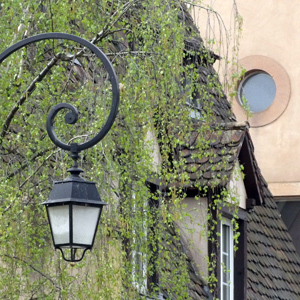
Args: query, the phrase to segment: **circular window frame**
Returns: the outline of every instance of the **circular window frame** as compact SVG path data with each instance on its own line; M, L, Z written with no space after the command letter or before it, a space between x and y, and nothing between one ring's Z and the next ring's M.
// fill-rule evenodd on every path
M237 90L238 92L234 102L233 109L238 119L243 120L247 114L247 113L240 102L238 93L240 85L246 77L253 73L262 72L266 73L272 77L275 83L276 87L276 94L272 104L266 109L260 112L251 112L252 116L248 120L252 128L265 126L274 122L283 114L287 107L290 99L291 91L291 86L289 77L286 71L279 63L272 59L265 56L255 55L253 56L249 56L244 58L239 61L239 65L246 70L245 74L239 81L237 85Z
M255 71L246 72L245 76L243 76L243 79L239 81L239 83L237 93L237 97L240 104L243 108L243 98L242 93L243 93L242 89L245 88L247 82L252 78L257 75L264 74L262 75L267 75L272 81L275 87L275 94L271 101L268 101L268 106L259 111L254 111L250 109L250 106L254 107L257 105L250 102L252 102L252 99L246 99L248 103L249 108L251 113L259 113L264 111L268 109L274 102L276 96L277 90L276 84L272 76L264 71L259 70L257 70ZM258 97L261 98L261 97L262 96Z

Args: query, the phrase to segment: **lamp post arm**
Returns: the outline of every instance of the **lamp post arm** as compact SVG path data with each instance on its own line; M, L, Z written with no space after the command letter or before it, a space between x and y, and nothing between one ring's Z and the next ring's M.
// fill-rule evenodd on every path
M120 96L118 79L111 63L104 53L96 46L90 42L74 35L63 33L57 33L49 33L41 34L24 39L13 45L0 54L0 64L9 56L18 50L28 45L42 40L55 39L64 39L76 42L87 48L97 56L101 61L109 75L109 79L112 87L112 100L110 113L106 121L100 131L90 140L76 146L78 153L93 146L103 139L111 128L113 124L117 114ZM77 120L78 116L77 110L72 104L62 103L55 106L50 112L47 119L46 126L49 137L55 145L65 150L71 151L71 146L60 141L54 131L53 125L54 123L54 118L61 109L69 109L70 111L65 118L66 122L70 124L75 124ZM28 92L31 93L35 90L36 82L41 81L46 75L49 68L53 66L59 58L58 55L52 59L53 62L50 67L49 63L42 72L35 79L30 86ZM10 114L4 123L2 130L0 134L0 138L4 137L7 129L18 107L24 102L26 98L22 99L22 97L15 106ZM72 146L73 150L74 146Z

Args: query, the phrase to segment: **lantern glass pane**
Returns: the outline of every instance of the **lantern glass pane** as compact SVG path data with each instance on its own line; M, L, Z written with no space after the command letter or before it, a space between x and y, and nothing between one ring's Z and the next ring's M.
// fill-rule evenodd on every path
M48 207L49 221L50 222L55 245L70 243L69 236L70 229L69 226L69 206L67 205L64 205L60 206L50 206Z
M77 244L92 245L94 236L97 228L100 211L100 207L85 206L73 205L73 243Z

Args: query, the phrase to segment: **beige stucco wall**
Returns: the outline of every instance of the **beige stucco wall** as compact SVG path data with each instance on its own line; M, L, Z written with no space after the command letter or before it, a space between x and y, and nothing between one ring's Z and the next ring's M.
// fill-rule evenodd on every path
M145 142L145 146L149 147L149 151L151 156L152 161L152 165L153 169L152 171L157 172L159 171L159 168L161 164L161 157L158 143L153 130L152 127L147 133Z
M241 169L239 164L238 162L235 166L234 171L231 176L230 180L228 184L228 189L230 192L229 196L227 200L230 202L233 202L238 201L239 203L239 207L245 210L246 208L246 204L247 194L244 183Z
M200 198L197 200L194 198L190 198L188 197L183 200L183 213L185 217L176 223L180 227L182 237L185 241L187 246L189 244L188 250L195 264L194 266L199 274L204 278L208 275L207 270L208 243L206 234L207 232L207 198Z
M255 148L255 154L263 174L267 181L272 192L276 196L300 196L300 190L300 86L299 82L300 78L300 37L299 33L300 25L300 6L298 1L260 0L236 0L239 13L243 16L242 37L240 41L239 60L253 56L264 56L271 59L284 68L290 81L290 94L286 108L278 118L269 124L250 129ZM202 5L209 4L219 12L229 32L234 35L232 24L232 1L215 0L217 1L203 1ZM207 19L196 17L203 39L207 33L204 29L207 24ZM240 121L247 118L238 113L239 105L234 99L234 110ZM218 24L215 23L213 30L218 30ZM258 117L264 118L264 115Z

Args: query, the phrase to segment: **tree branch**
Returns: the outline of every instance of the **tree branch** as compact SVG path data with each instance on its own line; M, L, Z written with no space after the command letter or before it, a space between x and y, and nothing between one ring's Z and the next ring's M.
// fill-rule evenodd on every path
M19 100L14 106L9 114L6 119L2 127L2 130L0 134L0 144L2 144L3 139L6 135L9 127L12 120L19 108L26 100L32 94L36 87L36 83L40 82L47 74L51 69L58 61L59 59L63 58L63 54L59 53L54 57L51 60L46 66L39 74L30 84L23 95ZM117 11L112 15L110 19L116 18L111 24L107 24L104 29L100 32L92 39L91 44L95 44L99 42L107 36L115 31L108 30L113 27L130 8L136 3L141 0L134 0L136 1L128 2L123 5L121 12ZM69 61L84 54L85 48L84 48L71 57L68 57ZM116 15L119 13L121 14L118 16Z
M15 105L7 117L3 125L2 130L0 134L0 143L1 143L7 132L7 130L14 116L18 110L19 108L32 93L35 89L36 87L36 83L41 81L46 75L49 71L56 63L59 59L59 55L53 57L49 63L46 66L39 74L30 84L26 90L24 94Z
M33 270L38 273L43 277L50 281L59 293L59 294L61 293L61 289L53 279L45 274L41 271L35 267L25 260L22 259L16 256L11 256L7 254L4 254L0 256L3 256L12 259L18 260L19 261L28 266Z
M4 180L5 180L9 179L13 177L17 174L21 172L21 171L25 169L28 164L26 163L23 164L16 170L10 173L5 177L4 176L3 180L0 180L0 182ZM36 160L38 157L43 156L47 151L48 153L49 149L45 149L45 150L39 152L34 155L30 161L32 162ZM53 150L55 149L54 147Z
M104 54L109 57L110 56L118 56L131 54L132 55L145 55L143 56L150 55L158 55L158 53L152 52L136 51L120 51L122 52L106 53Z
M38 172L45 163L51 156L61 150L59 149L57 150L56 151L52 153L43 160L43 161L36 169L32 174L25 179L19 187L19 189L22 189L23 186Z

